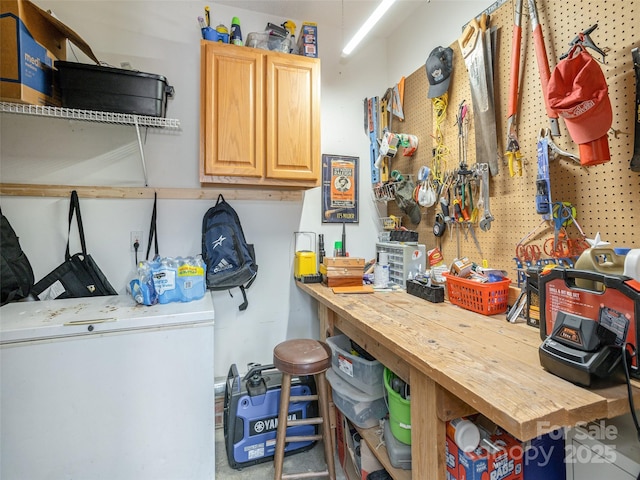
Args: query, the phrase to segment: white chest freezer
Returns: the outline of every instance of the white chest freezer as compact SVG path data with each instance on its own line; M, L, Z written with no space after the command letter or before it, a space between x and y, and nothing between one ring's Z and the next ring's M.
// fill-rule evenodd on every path
M567 430L565 451L566 475L566 480L636 480L640 474L640 445L631 414L630 413L615 418L591 422Z
M203 298L194 302L146 306L138 305L128 296L119 296L13 303L0 307L0 477L4 480L70 479L87 480L152 480L213 479L215 474L214 441L214 314L211 296L208 291Z

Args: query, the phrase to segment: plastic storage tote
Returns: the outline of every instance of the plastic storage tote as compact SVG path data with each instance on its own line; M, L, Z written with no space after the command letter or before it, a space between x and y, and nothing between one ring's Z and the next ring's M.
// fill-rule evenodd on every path
M57 70L56 80L61 92L62 107L159 117L166 117L167 100L174 95L174 88L168 84L167 80L164 76L130 70L74 62L56 61L54 66Z
M370 395L378 396L382 396L384 392L382 381L382 376L384 367L378 360L368 360L359 356L356 352L352 353L351 340L345 335L339 335L327 338L326 342L330 347L332 351L332 365L338 375L360 390Z
M389 421L386 421L384 427L384 438L387 451L391 465L395 468L407 470L411 470L411 446L403 443L397 440L391 431L391 426Z
M384 417L388 411L386 403L383 395L370 395L359 390L340 377L333 368L326 371L326 377L332 388L333 401L336 407L355 425L361 428L370 428L378 425L380 419Z

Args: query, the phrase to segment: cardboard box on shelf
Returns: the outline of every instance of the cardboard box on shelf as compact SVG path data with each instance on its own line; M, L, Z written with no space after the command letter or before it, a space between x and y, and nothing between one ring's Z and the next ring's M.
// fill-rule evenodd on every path
M88 44L76 33L53 16L28 0L0 0L0 52L2 60L0 64L0 100L4 101L40 105L60 105L60 100L54 88L53 75L53 61L58 60L66 60L66 51L67 41L71 41L92 60L99 63Z
M361 476L357 470L355 459L355 455L352 436L355 430L343 414L337 408L335 409L336 419L336 447L338 454L338 459L347 480L360 480Z
M499 480L564 480L566 475L565 456L565 440L562 428L539 436L526 442L522 442L503 430L486 417L480 415L472 417L473 422L480 428L482 441L473 452L466 453L459 449L454 440L447 434L446 445L447 480L469 480L489 478ZM492 445L498 448L491 452Z
M459 449L455 442L447 436L446 439L446 447L445 451L446 459L446 480L458 480L459 460Z
M503 480L523 480L524 476L523 469L523 447L519 441L507 433L498 428L495 433L489 436L489 442L497 447L496 451L490 451L482 447L478 447L473 452L467 453L459 450L458 480L481 480L487 478Z
M317 30L317 24L312 22L303 22L298 41L298 50L300 55L316 58L318 57Z
M564 430L561 428L537 437L523 444L524 480L563 480L568 477L566 475L565 452L565 441Z

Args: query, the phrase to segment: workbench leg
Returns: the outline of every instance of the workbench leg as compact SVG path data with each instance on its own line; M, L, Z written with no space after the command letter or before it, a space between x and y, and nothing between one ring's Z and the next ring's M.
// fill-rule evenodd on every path
M326 306L319 302L318 305L318 314L320 326L319 339L323 341L329 336L333 336L334 328L334 321L336 314L335 312Z
M333 336L334 328L334 320L336 316L335 312L326 306L319 302L318 303L318 309L319 325L320 329L319 334L319 338L321 341L325 341L327 337ZM330 406L331 430L332 452L336 452L336 423L335 406L332 400L330 402ZM329 398L331 398L331 386L329 385L326 387L328 388Z
M446 438L446 423L438 418L438 391L439 387L435 382L415 368L411 368L410 373L411 397L411 404L412 478L422 480L440 480L446 478L445 448Z

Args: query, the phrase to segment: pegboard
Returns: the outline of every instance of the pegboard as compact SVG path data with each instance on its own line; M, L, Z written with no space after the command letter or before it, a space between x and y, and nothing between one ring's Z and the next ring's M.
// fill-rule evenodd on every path
M632 47L640 47L636 22L640 15L640 0L568 1L537 0L538 13L542 26L551 72L576 35L595 24L599 25L590 36L596 45L607 52L605 63L600 65L607 81L613 113L612 129L608 133L611 162L584 168L574 161L561 157L550 159L551 196L553 201L570 202L576 209L578 223L588 238L592 240L599 231L602 239L617 247L640 248L640 175L631 171L629 167L633 152L634 130L635 78L631 56ZM536 148L540 129L549 127L537 66L526 0L522 20L522 41L518 114L518 137L523 160L523 176L510 177L506 156L500 161L500 173L490 179L490 209L495 219L488 231L474 230L482 252L482 258L468 229L453 230L437 240L432 230L436 213L441 212L438 205L423 209L419 226L411 225L407 216L403 215L403 225L419 231L419 242L430 248L439 245L448 264L460 253L475 261L486 259L491 267L505 269L513 280L517 278L515 255L516 245L529 235L527 243L543 247L543 242L554 234L552 222L544 222L535 207L537 164ZM432 101L428 97L428 82L424 66L406 78L404 105L405 121L392 123L393 131L418 135L420 146L412 158L395 157L390 168L416 175L422 165L431 166L434 141L434 119ZM498 152L505 152L514 3L509 0L490 14L491 27L496 27L494 82ZM454 169L459 165L456 115L458 106L463 99L471 107L469 76L459 47L456 40L450 46L454 52L454 68L448 92L447 116L442 125L443 140L451 152L446 161L447 168ZM560 118L561 136L552 139L559 148L577 155L578 149ZM475 135L472 117L469 126L467 164L475 164ZM402 215L395 202L389 201L389 214ZM566 229L570 237L579 238L579 231L572 225ZM589 50L596 59L599 54Z

